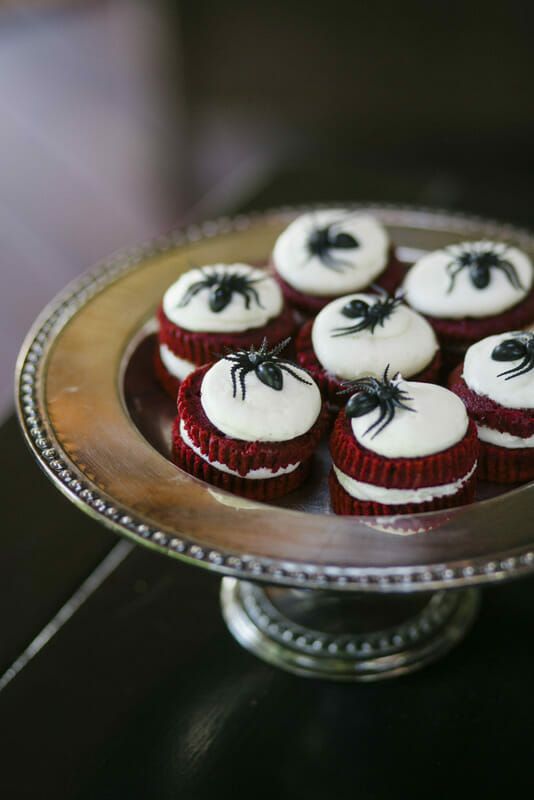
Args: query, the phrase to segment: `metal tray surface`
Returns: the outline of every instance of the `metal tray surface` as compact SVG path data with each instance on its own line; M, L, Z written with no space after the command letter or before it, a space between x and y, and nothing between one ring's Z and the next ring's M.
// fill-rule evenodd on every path
M43 312L30 331L19 356L16 388L18 411L25 436L39 464L69 499L107 526L161 552L228 575L279 584L350 591L404 592L491 582L534 570L534 528L531 508L534 484L510 489L482 485L478 503L450 511L391 517L348 518L331 515L324 480L329 465L325 446L319 454L315 470L305 487L275 505L244 500L197 480L177 469L169 459L169 430L175 408L152 377L150 361L154 343L154 313L165 288L191 265L221 261L266 262L277 234L303 209L285 209L205 223L118 254L68 287ZM377 215L387 227L407 264L422 253L467 238L497 238L516 243L534 257L534 237L529 233L503 224L445 212L399 207L366 205L357 207Z

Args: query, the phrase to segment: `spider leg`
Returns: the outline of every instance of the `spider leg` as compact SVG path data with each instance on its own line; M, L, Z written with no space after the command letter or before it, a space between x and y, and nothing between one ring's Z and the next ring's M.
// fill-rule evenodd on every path
M453 260L446 265L446 271L450 279L449 288L448 286L447 293L451 293L454 287L456 278L459 273L464 269L464 266L460 264Z
M364 433L366 435L379 426L380 426L388 414L388 408L390 407L385 404L380 404L380 413L376 420L368 427ZM381 428L373 434L373 438L380 432Z
M338 327L333 329L332 334L331 334L333 338L339 337L347 335L354 334L366 329L369 325L365 320L361 320L363 321L353 326Z
M253 297L255 301L260 308L264 308L263 304L262 304L258 293L256 289L249 284L246 291L247 291L247 299L249 299L249 297L248 293L250 293ZM250 305L246 305L247 309ZM258 280L262 280L264 279L260 279Z
M396 403L397 407L401 408L408 411L414 412L417 410L416 409L407 405L401 400L397 400ZM405 398L408 400L412 400L414 398L407 398L409 397Z
M520 363L510 369L498 374L497 377L509 376L505 379L507 380L529 372L534 364L534 360L532 354L527 354Z
M291 337L288 337L282 341L272 349L268 354L266 349L263 355L267 354L270 356L277 356L288 344L291 340ZM267 347L267 341L265 338L262 346Z
M334 258L329 252L324 252L320 257L320 259L324 265L336 272L342 273L346 267L351 267L352 265L348 262L341 261Z
M329 226L331 230L336 228L343 224L349 220L353 217L357 215L357 211L353 210L349 210L347 209L345 213L337 220L333 221Z
M388 296L388 292L382 287L379 284L375 283L371 283L369 288L375 293L383 297L387 297Z
M235 398L237 394L236 372L240 369L240 367L239 363L236 363L232 366L231 371L232 387L233 391L232 394L233 398Z
M374 438L393 420L394 416L394 406L388 403L385 418L381 426L374 433L372 438Z
M312 385L310 381L308 381L301 377L285 364L283 363L278 363L279 367L300 382L308 385Z
M350 381L345 381L341 384L346 387L341 391L346 392L352 391L353 393L364 390L365 388L374 389L377 382L375 378L369 377L365 377L356 380Z
M181 308L188 304L193 297L197 295L203 288L208 288L204 282L200 281L192 284L186 291L184 295L180 301L175 308Z
M246 396L245 377L251 369L251 368L242 367L239 376L239 381L241 389L242 395L242 399L244 402Z
M516 289L521 290L525 290L520 280L516 270L514 266L508 261L503 259L499 264L495 264L495 268L501 270L505 274L509 281L512 286Z

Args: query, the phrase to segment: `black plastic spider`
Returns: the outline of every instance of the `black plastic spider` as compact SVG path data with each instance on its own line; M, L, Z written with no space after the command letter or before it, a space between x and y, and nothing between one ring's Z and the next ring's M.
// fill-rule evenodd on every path
M453 259L445 266L450 279L448 294L453 290L457 275L465 269L468 269L472 284L478 289L484 289L489 285L491 278L491 269L497 269L504 273L510 283L515 289L524 290L515 267L505 256L508 246L481 242L450 246L446 249Z
M251 298L255 301L259 307L263 308L260 298L253 285L265 279L262 277L253 279L246 275L235 273L215 271L208 273L201 269L203 279L194 283L189 286L177 307L185 307L202 289L209 289L209 308L215 313L220 312L229 304L234 293L239 293L244 297L245 308L250 308Z
M354 214L350 213L322 227L315 226L312 230L307 241L307 246L310 256L317 256L324 266L337 272L343 272L345 267L353 266L348 262L334 258L330 251L333 249L339 249L343 250L359 248L360 245L357 239L351 234L341 231L336 230L345 220L350 218Z
M382 380L371 377L366 377L342 384L346 387L338 393L354 392L350 398L345 408L346 415L350 418L359 417L371 412L376 408L380 408L380 414L364 433L366 435L376 428L372 437L373 439L393 420L397 407L414 413L417 410L405 404L405 401L413 400L399 385L399 372L392 379L388 378L389 364L385 369Z
M331 334L333 338L353 334L369 328L372 335L378 325L383 326L385 321L389 318L395 309L403 302L404 296L402 292L397 292L394 296L389 294L379 286L374 286L375 290L381 294L372 305L361 299L354 299L345 304L341 310L342 315L350 319L360 320L353 325L337 327L333 329Z
M515 338L506 339L494 348L491 355L492 359L496 361L506 362L520 360L520 363L510 369L498 374L498 377L508 376L504 380L508 380L530 372L534 367L534 333L528 332L518 332L511 335Z
M260 381L274 390L279 391L283 389L283 372L287 373L297 380L308 385L312 385L310 381L305 380L290 368L294 366L293 362L278 358L278 354L290 342L290 337L281 342L270 350L268 348L268 341L264 339L259 349L255 350L254 346L247 350L240 350L226 354L222 357L232 363L231 374L233 393L233 397L237 397L237 384L238 380L241 390L241 399L245 401L246 393L245 377L250 372L254 372Z

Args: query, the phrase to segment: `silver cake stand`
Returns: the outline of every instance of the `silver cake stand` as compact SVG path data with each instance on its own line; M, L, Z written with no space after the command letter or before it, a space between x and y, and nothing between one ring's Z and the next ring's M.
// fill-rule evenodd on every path
M240 261L266 263L276 236L301 209L281 209L258 215L222 219L170 235L117 255L65 289L39 316L22 347L17 370L17 400L21 427L39 465L63 493L83 511L106 526L144 546L222 575L221 606L229 630L244 647L271 663L295 673L339 680L372 680L408 673L442 656L466 634L478 611L478 586L530 573L534 568L534 534L531 510L534 485L506 488L482 485L477 503L451 511L394 517L346 518L330 514L325 479L329 465L325 447L318 457L314 473L305 486L276 506L247 501L214 488L178 470L170 460L170 428L175 408L152 377L151 361L155 340L154 312L166 287L193 264ZM388 227L402 259L408 263L424 252L464 239L493 238L514 242L534 256L534 237L529 233L497 223L437 211L368 205L358 207L377 215Z

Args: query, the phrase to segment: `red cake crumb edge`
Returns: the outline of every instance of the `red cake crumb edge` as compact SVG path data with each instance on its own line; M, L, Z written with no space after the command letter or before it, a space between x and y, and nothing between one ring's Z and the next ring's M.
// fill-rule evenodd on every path
M179 421L177 417L173 430L173 460L177 466L190 474L219 488L247 498L262 501L271 500L285 495L292 491L302 484L308 475L311 464L311 457L301 462L298 468L287 474L265 479L250 479L229 474L217 469L209 464L184 443L179 434Z
M506 432L522 438L527 438L534 435L534 414L532 409L520 409L504 407L487 396L479 395L469 388L462 376L463 370L463 363L454 369L449 378L448 386L464 403L471 418L477 423L501 432Z
M220 333L198 332L189 331L176 325L168 319L161 305L157 313L159 328L158 341L162 344L167 345L174 354L199 366L211 361L227 349L242 349L252 346L259 347L265 337L272 346L295 334L298 326L293 310L286 305L280 315L270 320L266 325L237 333Z
M242 441L228 437L216 428L208 419L203 409L200 399L200 390L203 378L207 371L212 365L208 364L192 373L182 382L178 396L178 413L192 442L212 461L217 461L244 475L251 470L264 467L275 471L288 465L307 460L317 448L321 438L328 426L329 416L327 406L323 404L319 415L313 426L306 433L287 441L271 442Z
M364 447L355 440L350 422L343 410L338 415L330 441L330 449L333 462L342 472L359 481L386 488L411 489L448 484L460 479L469 473L478 458L479 448L477 429L474 422L470 420L467 432L461 440L446 450L437 453L414 458L386 458Z
M481 318L467 318L461 319L441 318L424 315L427 320L432 326L444 347L449 342L464 350L472 344L488 336L522 328L534 321L534 287L522 301L501 313Z

